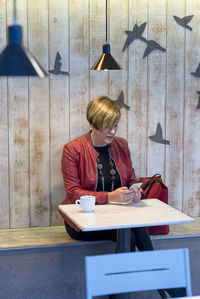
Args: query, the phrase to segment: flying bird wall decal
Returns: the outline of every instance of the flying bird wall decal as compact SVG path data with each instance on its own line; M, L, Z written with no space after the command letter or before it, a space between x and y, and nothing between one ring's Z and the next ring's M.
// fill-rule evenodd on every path
M147 56L154 50L159 50L164 52L167 50L161 46L156 42L154 40L150 40L148 41L147 42L147 48L146 48L144 53L143 55L143 59Z
M177 24L191 31L192 31L192 26L191 28L188 24L192 19L194 15L188 15L190 16L186 16L181 18L180 17L174 16L174 18Z
M143 57L144 58L150 54L153 50L159 50L164 52L167 50L161 46L156 42L153 40L148 40L142 36L143 33L145 29L147 22L144 22L143 24L139 26L136 23L134 26L132 31L126 31L124 32L128 35L123 47L122 51L124 52L136 38L146 43L147 45L147 47L144 52Z
M49 71L49 72L57 75L61 74L62 75L69 75L69 73L65 71L62 71L61 68L62 65L61 60L61 54L60 56L59 52L57 52L54 66L54 69L50 70Z
M167 140L163 139L163 134L162 129L160 123L158 123L157 126L155 135L149 136L149 139L152 140L152 141L157 143L169 145L171 143Z
M192 75L196 77L200 78L200 63L199 63L197 68L195 72L191 72L191 76Z
M128 35L122 50L124 52L128 47L135 39L139 39L146 42L146 40L142 35L145 29L147 22L144 22L143 24L139 26L136 23L134 26L132 31L126 31L124 32Z
M130 105L129 107L126 103L125 105L124 98L124 93L125 92L121 91L117 99L118 100L113 101L119 106L120 109L124 107L128 112L130 109Z

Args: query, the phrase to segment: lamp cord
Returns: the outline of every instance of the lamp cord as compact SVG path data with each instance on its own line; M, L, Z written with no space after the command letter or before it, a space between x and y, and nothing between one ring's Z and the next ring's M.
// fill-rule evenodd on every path
M13 3L13 22L15 26L17 22L16 13L16 0L14 0Z
M106 1L106 44L107 42L107 0Z

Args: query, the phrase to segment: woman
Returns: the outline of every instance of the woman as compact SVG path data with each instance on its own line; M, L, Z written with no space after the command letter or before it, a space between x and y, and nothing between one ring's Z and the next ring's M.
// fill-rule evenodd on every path
M91 100L87 107L86 115L91 129L90 132L68 143L64 146L62 160L62 171L66 193L66 197L62 204L72 204L83 195L94 195L96 198L96 204L106 204L111 202L122 203L127 203L140 200L141 196L141 190L133 191L128 188L136 179L135 173L133 168L127 141L125 139L115 136L120 118L120 110L117 104L108 98L103 96L99 96ZM98 240L111 240L116 241L116 230L111 230L87 232L83 232L60 211L59 211L65 221L65 226L68 233L74 239L91 241ZM140 251L153 250L153 248L147 229L143 227L141 228L135 228L131 229L131 250L135 252L136 246ZM162 291L160 293L164 299L166 298Z
M123 202L127 203L140 200L141 196L140 190L136 193L128 188L136 179L135 173L132 165L129 148L126 140L119 137L115 137L117 130L121 114L118 105L107 97L99 96L89 102L86 113L87 119L91 128L90 132L66 144L63 149L62 166L62 172L67 196L62 204L70 204L75 203L76 199L83 195L94 195L96 198L96 204L105 204L110 202L114 202L118 203ZM107 239L116 241L116 230L101 231L93 232L83 232L65 216L61 213L65 221L66 230L72 238L80 240L103 240ZM141 250L151 250L153 249L149 235L145 228L137 228L132 229L131 244L131 248L134 252L136 246Z

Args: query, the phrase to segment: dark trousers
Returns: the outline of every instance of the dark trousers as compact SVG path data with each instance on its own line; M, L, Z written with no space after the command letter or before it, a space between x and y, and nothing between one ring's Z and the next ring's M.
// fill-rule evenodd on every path
M70 236L74 239L78 240L91 241L106 240L110 240L116 242L117 238L117 231L115 230L106 230L98 231L84 232L80 230L79 232L76 231L72 228L65 222L65 226L66 230ZM139 251L144 251L153 250L153 248L151 240L148 233L147 229L142 227L143 228L137 228L131 229L131 251L135 251L137 247Z
M112 230L92 231L90 232L76 231L70 226L65 222L65 226L66 230L70 236L74 239L78 240L87 241L109 240L116 242L117 240L117 232L116 230ZM136 247L139 251L146 251L153 250L153 246L147 229L144 227L140 227L138 228L132 228L131 231L131 251L136 251ZM180 288L176 289L168 289L166 290L169 295L173 298L178 297L182 297L186 296L186 293L185 288ZM166 298L163 290L158 290L159 294L160 294L161 298ZM117 297L114 295L110 295L108 298L113 299Z

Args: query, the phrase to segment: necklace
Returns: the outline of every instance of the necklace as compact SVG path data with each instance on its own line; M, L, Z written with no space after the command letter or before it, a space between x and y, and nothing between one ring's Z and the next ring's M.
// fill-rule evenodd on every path
M111 192L114 191L114 183L116 179L116 175L115 177L116 172L114 168L114 164L111 158L111 155L109 150L108 149L109 157L110 172L111 178ZM99 156L97 158L97 169L98 169L102 184L102 191L105 191L105 189L104 176L102 171L103 167L103 165L101 164Z

